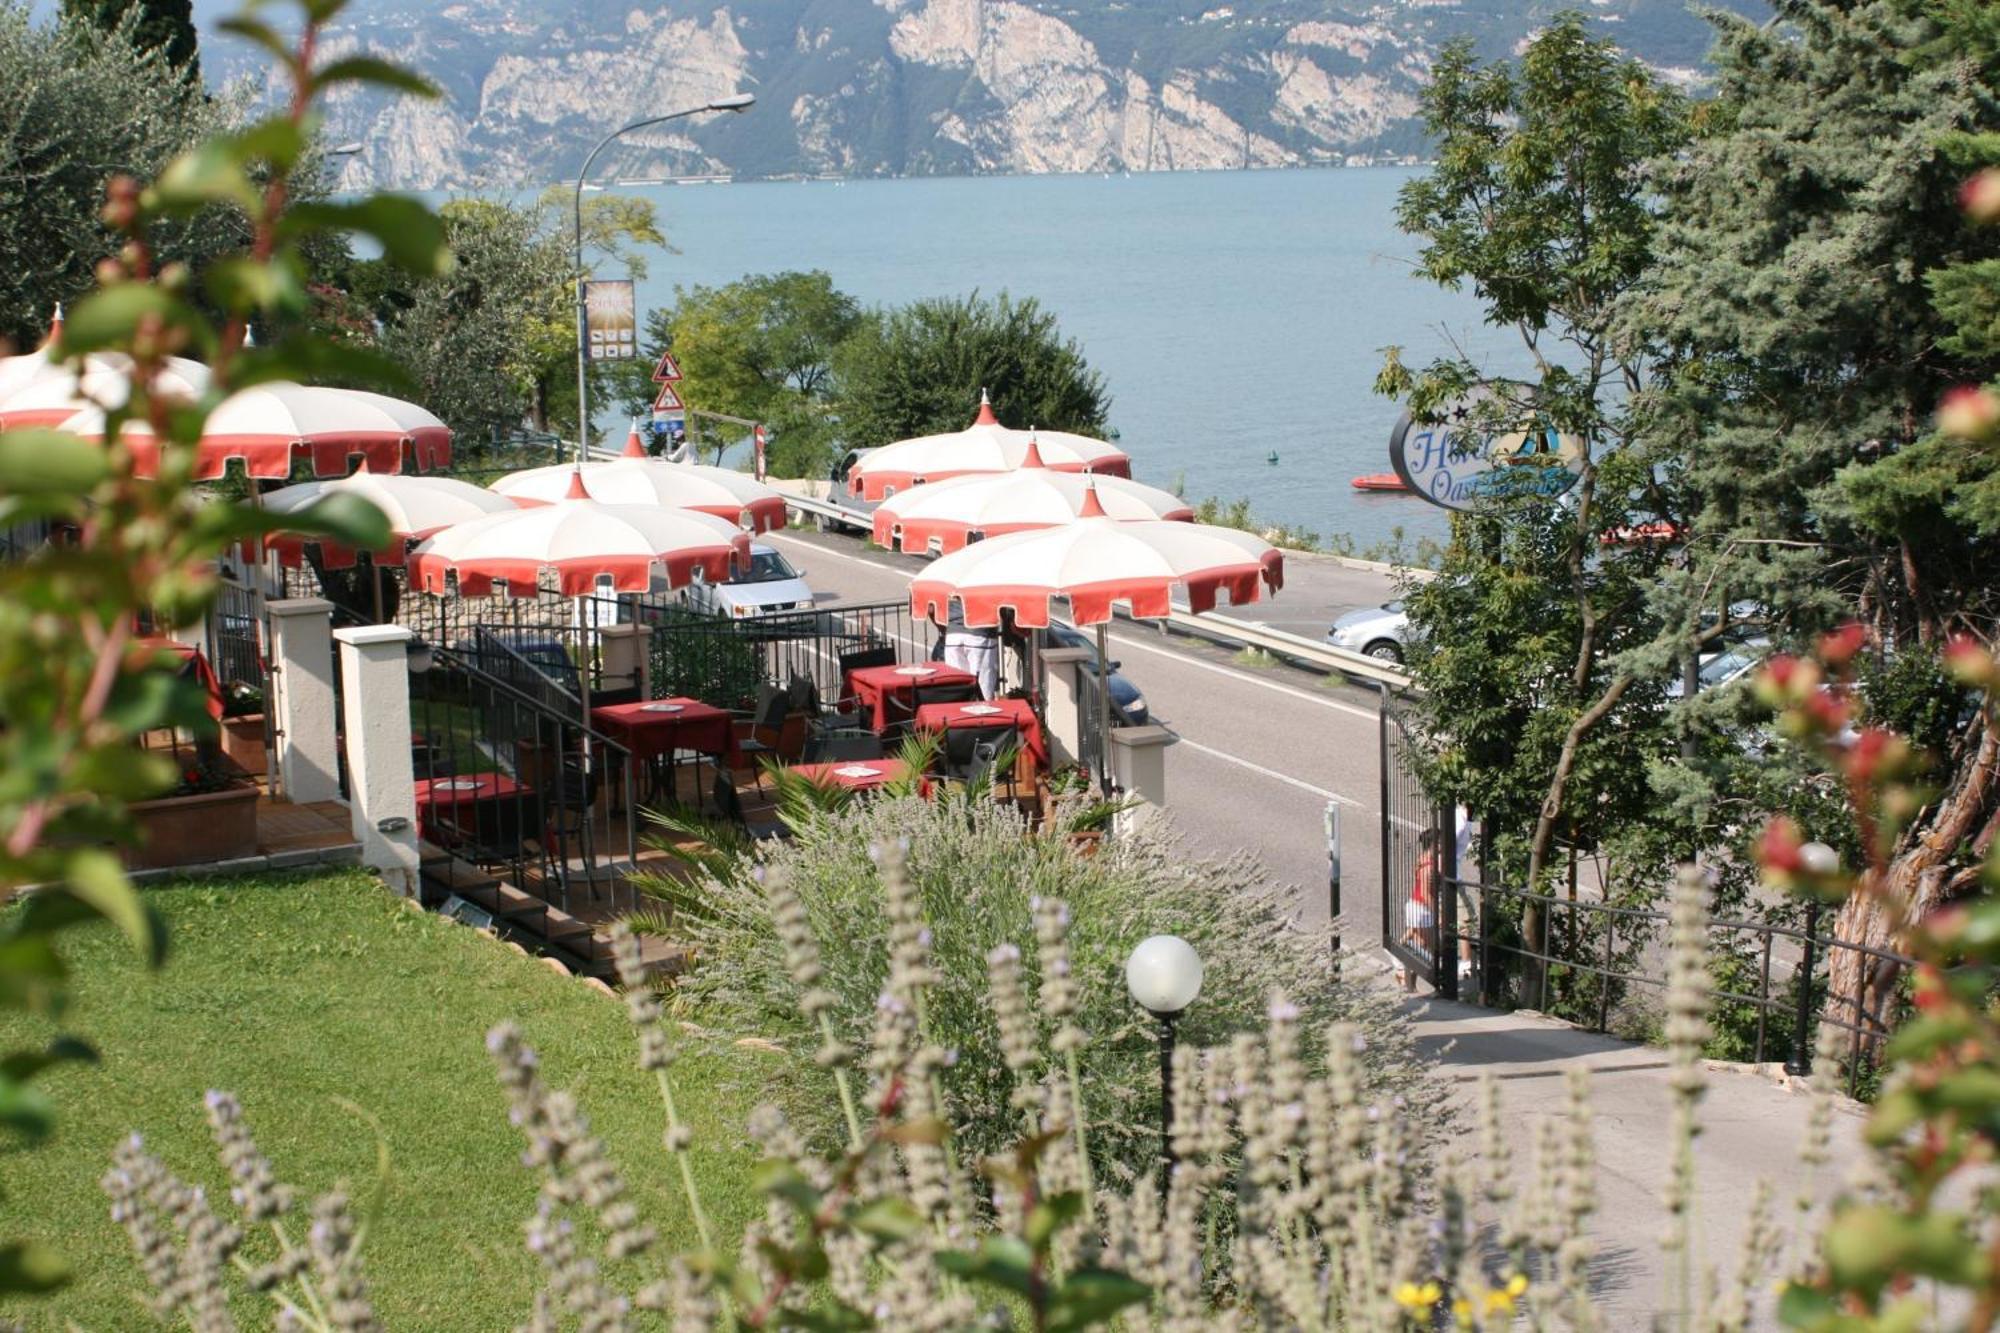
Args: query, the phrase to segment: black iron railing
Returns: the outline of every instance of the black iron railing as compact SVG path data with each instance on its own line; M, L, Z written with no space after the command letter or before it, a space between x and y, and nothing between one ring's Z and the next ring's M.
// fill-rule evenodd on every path
M626 748L587 726L573 712L484 669L484 660L432 643L423 670L412 675L412 761L418 789L419 835L440 853L424 864L426 897L434 903L455 895L480 907L508 927L534 935L549 952L586 969L600 971L607 965L597 927L638 898L628 882L639 855L634 764Z
M1521 1004L1606 1032L1616 1007L1631 995L1668 986L1659 952L1669 927L1670 913L1446 877L1447 900L1473 905L1464 922L1445 922L1439 936L1438 967L1454 967L1461 953L1470 957L1472 981L1481 1004ZM1754 1063L1781 1055L1790 1071L1810 1071L1815 1025L1832 1027L1847 1035L1850 1089L1869 1065L1869 1055L1897 1021L1894 979L1906 974L1916 960L1895 952L1848 941L1813 927L1804 929L1767 921L1719 918L1708 922L1711 985L1707 991L1717 1014L1732 1018ZM1825 973L1843 952L1859 960L1858 971L1870 978L1864 1003L1830 992ZM1531 940L1520 928L1524 908L1538 906L1542 921Z

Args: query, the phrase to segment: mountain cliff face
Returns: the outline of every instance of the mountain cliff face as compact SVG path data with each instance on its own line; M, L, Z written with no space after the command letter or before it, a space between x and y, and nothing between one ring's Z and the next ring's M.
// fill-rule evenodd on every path
M332 138L366 145L346 166L345 187L516 187L568 177L597 137L622 124L746 89L759 97L751 113L687 120L619 142L599 161L602 178L1133 171L1342 164L1422 152L1417 95L1436 52L1451 38L1468 35L1488 57L1510 53L1554 7L1535 0L1393 0L1349 12L1318 0L685 0L627 8L584 0L360 0L329 35L329 48L373 48L426 71L446 92L430 105L349 92L330 107ZM1628 50L1678 81L1696 82L1708 31L1679 0L1590 0L1589 11ZM252 66L241 46L218 36L204 46L204 64L220 73Z

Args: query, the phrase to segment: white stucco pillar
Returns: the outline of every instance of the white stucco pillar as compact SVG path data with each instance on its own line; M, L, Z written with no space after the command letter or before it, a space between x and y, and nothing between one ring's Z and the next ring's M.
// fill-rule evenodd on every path
M602 673L607 685L614 681L621 687L628 682L638 684L642 698L651 698L650 665L650 627L643 624L606 625L599 633Z
M276 769L283 796L296 804L337 799L338 795L338 747L331 619L332 603L320 597L277 600L267 604L272 637L270 708L276 740Z
M377 869L390 884L411 897L417 893L418 837L413 780L410 681L407 646L414 636L404 627L390 625L340 629L333 634L340 646L342 699L353 833L362 848L362 862Z
M1078 681L1079 673L1093 668L1094 656L1085 648L1048 648L1040 653L1045 679L1045 723L1054 762L1062 764L1078 763L1081 750L1082 720L1081 715L1082 701Z
M1167 803L1165 750L1179 738L1165 727L1150 725L1138 727L1117 727L1110 732L1111 767L1113 780L1125 798L1140 801L1140 805L1118 816L1120 827L1128 827L1165 808Z

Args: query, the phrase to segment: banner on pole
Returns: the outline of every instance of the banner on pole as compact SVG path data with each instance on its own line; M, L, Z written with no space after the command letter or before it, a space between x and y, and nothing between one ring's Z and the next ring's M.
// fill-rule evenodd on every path
M633 359L637 354L636 301L634 283L628 279L587 282L585 290L586 324L586 350L589 358L595 360Z

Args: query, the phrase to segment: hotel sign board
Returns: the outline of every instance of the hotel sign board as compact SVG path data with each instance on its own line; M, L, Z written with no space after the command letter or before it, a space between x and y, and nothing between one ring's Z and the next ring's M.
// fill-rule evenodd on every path
M1495 500L1533 498L1552 499L1572 488L1582 470L1580 443L1536 418L1515 426L1494 423L1490 407L1482 408L1494 395L1483 388L1437 409L1435 422L1417 422L1406 409L1391 434L1390 459L1395 472L1411 490L1437 506L1466 511Z
M586 350L591 360L614 360L634 358L638 355L635 289L631 280L590 281L586 286Z

